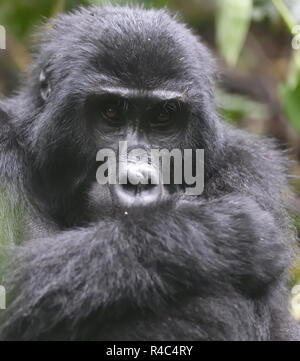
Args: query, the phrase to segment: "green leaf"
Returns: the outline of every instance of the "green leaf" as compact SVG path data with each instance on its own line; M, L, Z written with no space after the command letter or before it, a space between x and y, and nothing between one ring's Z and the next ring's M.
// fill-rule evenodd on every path
M300 134L300 76L299 76L297 81L296 86L293 87L289 85L285 85L283 84L279 85L279 95L281 99L284 109L290 123L296 131Z
M247 35L250 23L253 5L252 0L219 0L219 6L216 21L216 39L219 50L229 65L233 66L236 64Z
M217 89L215 93L218 106L220 112L224 119L233 124L237 124L244 118L255 120L259 120L269 118L270 116L267 106L258 102L254 101L248 97L238 94L228 93L221 89Z

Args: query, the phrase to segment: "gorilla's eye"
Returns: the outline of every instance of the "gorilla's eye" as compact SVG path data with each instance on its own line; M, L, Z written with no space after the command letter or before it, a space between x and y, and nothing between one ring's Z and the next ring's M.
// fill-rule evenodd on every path
M171 116L171 114L167 111L164 110L159 113L157 117L157 122L158 120L159 124L163 124L169 121Z
M167 102L161 105L157 110L151 120L151 127L157 129L163 129L167 128L172 125L175 116L178 110L178 106L176 102L170 101L172 102Z
M101 112L103 116L110 125L119 125L122 120L122 118L123 114L126 109L126 105L122 100L114 102L110 102L106 104L102 107Z
M103 110L103 114L106 115L104 116L112 120L118 119L119 115L119 113L117 108L113 106L109 106L107 107Z

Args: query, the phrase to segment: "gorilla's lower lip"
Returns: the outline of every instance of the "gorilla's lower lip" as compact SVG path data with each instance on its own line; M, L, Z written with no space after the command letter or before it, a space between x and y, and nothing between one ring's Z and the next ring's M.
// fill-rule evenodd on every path
M145 206L150 205L156 202L160 202L163 198L164 192L164 188L162 184L154 185L139 185L132 187L129 185L122 185L118 184L113 186L113 191L116 197L119 204L126 207L134 207Z
M152 165L145 162L137 161L134 159L124 164L120 162L121 170L119 177L119 184L112 185L113 192L115 195L117 201L121 206L130 207L147 206L161 201L164 192L164 188L161 182L159 171Z

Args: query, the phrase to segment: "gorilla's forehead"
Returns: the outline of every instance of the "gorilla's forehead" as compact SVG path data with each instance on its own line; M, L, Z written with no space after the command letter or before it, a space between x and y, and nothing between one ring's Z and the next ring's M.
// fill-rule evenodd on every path
M138 79L145 80L171 78L177 78L184 77L185 69L183 63L185 53L174 43L172 46L162 39L154 44L152 39L146 40L134 41L127 38L119 39L118 45L100 46L98 52L93 59L97 65L100 71L109 72L118 77L125 80L130 79L137 81Z
M182 41L176 38L176 34L166 27L159 26L143 16L134 19L130 22L120 18L114 19L98 31L97 36L92 39L94 51L89 59L95 66L97 70L110 74L125 82L133 87L138 87L142 84L152 88L152 83L161 83L167 80L176 79L181 81L187 78L190 67L189 63L191 55Z
M185 26L179 23L164 11L125 8L117 9L108 7L104 8L93 7L88 9L83 9L70 15L63 16L54 24L52 29L49 33L50 39L43 42L51 52L59 53L72 65L73 69L83 72L83 67L91 68L94 72L110 76L133 88L138 88L142 86L147 88L164 87L164 83L175 80L179 83L193 79L196 72L201 73L200 59L197 40ZM205 59L205 50L203 55Z

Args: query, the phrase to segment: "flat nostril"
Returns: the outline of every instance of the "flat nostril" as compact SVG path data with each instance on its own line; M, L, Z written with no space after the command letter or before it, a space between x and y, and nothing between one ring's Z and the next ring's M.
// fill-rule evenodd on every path
M128 184L135 185L140 184L144 185L151 184L158 185L160 182L159 172L152 166L148 164L142 163L129 163L122 171L120 175L119 182L121 184Z
M130 184L134 185L141 184L147 184L151 183L151 173L152 169L147 164L143 164L141 165L133 163L134 164L129 164L127 170L127 180Z
M159 174L157 170L152 166L148 164L142 163L129 163L126 168L126 172L122 173L120 177L120 182L115 187L115 193L120 202L121 203L127 206L134 205L144 205L152 203L160 199L163 193L163 188L159 181Z
M151 180L149 177L148 182L148 184L144 184L140 183L136 184L132 184L128 178L128 182L125 184L120 185L123 189L124 191L134 193L132 194L138 195L142 193L143 192L151 192L155 187L159 187L158 186L157 184L151 184Z

